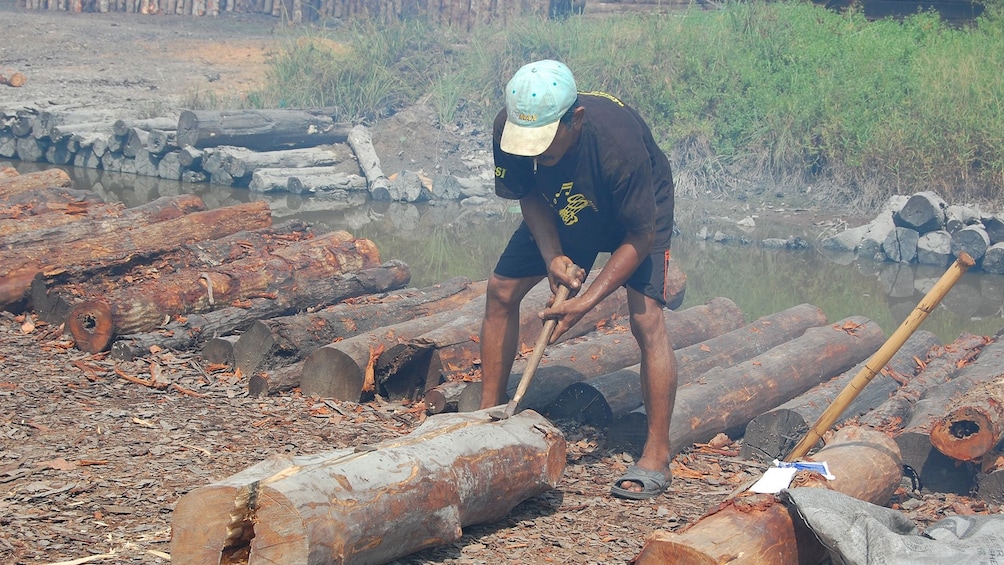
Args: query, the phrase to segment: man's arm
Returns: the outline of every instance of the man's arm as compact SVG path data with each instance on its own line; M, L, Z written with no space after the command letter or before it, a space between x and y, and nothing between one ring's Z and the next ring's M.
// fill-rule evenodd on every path
M519 201L524 219L532 234L547 266L552 293L556 292L558 284L562 284L572 290L572 296L580 287L585 273L579 268L571 277L566 273L568 265L572 263L571 259L564 255L558 234L554 212L539 193L533 192Z

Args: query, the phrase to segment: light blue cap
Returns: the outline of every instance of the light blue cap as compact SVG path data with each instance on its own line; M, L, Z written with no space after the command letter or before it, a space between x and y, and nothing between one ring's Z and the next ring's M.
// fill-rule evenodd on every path
M507 153L523 156L536 156L544 152L553 141L560 119L576 100L577 90L572 73L565 64L554 60L542 60L525 65L518 70L506 86L506 99L507 119L499 147Z

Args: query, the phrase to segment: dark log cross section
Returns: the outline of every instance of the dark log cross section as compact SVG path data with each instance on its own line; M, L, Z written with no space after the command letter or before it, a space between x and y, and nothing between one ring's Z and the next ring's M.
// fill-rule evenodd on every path
M312 563L387 563L415 551L458 541L467 525L499 521L520 502L554 488L565 470L566 444L561 432L537 413L527 410L502 421L493 421L483 412L433 416L405 437L377 444L295 457L276 456L221 481L193 490L180 499L172 516L171 558L175 565L203 565L207 563L291 564Z

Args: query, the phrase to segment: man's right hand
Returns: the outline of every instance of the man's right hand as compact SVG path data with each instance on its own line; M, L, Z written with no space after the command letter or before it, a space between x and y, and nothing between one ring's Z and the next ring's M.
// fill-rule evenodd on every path
M553 258L550 262L548 268L548 277L552 296L547 303L547 307L552 307L554 296L557 292L559 285L567 287L570 290L569 297L574 297L580 290L586 276L586 271L573 263L569 257L564 255L560 255Z

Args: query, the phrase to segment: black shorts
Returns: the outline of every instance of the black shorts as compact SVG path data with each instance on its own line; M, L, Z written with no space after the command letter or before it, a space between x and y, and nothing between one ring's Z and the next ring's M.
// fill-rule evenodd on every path
M525 222L519 226L510 239L494 270L495 275L512 278L546 277L547 269L537 244ZM667 292L669 291L668 266L670 250L654 252L644 259L624 285L656 300L665 307L667 303ZM577 265L588 273L592 268L599 253L597 249L587 249L577 248L570 242L561 240L563 252Z

